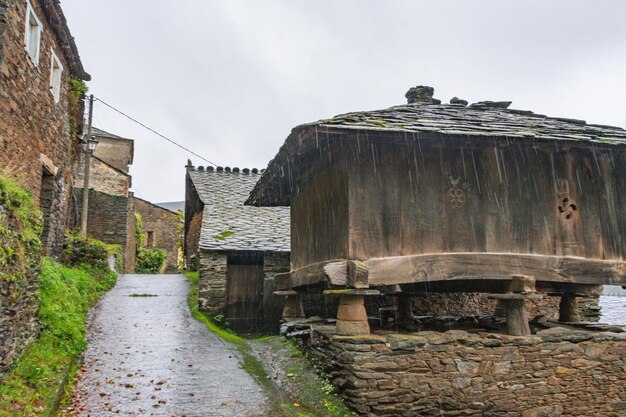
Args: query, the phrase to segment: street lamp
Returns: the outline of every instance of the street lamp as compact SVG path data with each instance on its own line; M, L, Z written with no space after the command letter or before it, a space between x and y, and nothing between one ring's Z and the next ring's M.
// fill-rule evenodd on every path
M98 143L96 136L92 134L92 124L93 102L93 95L91 95L89 105L88 137L89 137L84 146L83 151L85 159L83 185L83 199L82 204L81 227L81 236L85 239L87 236L88 203L89 195L90 165L91 154L94 152Z

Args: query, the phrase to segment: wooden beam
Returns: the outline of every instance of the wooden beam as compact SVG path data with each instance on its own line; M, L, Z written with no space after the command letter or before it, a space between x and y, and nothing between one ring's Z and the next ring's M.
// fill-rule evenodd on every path
M362 262L366 268L362 266L354 269L361 271L352 278L362 280L367 269L367 282L370 287L405 284L431 283L449 281L509 281L512 275L530 275L536 278L538 289L544 291L548 290L556 292L556 288L563 287L564 292L581 292L583 289L572 291L571 285L593 286L606 285L626 285L626 261L587 259L589 258L509 253L436 253L438 254L416 255L369 259ZM295 288L325 282L340 286L351 285L350 281L348 263L353 261L342 259L335 259L316 263L291 271L291 287Z
M417 255L381 258L374 258L364 261L368 268L368 280L370 286L439 281L479 280L510 280L512 275L528 275L535 276L538 282L542 281L592 285L622 285L626 283L626 261L588 259L580 257L554 256L510 253L436 253L438 254Z

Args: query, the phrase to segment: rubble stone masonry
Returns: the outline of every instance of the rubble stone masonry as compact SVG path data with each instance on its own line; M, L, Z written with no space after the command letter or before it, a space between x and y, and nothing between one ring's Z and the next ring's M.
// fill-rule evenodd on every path
M323 369L351 407L366 416L520 416L524 417L579 416L626 416L626 333L576 331L557 328L540 331L537 335L517 337L485 333L474 334L456 330L441 333L429 331L404 335L391 333L361 337L341 337L334 335L334 326L319 326L314 329L307 345L310 355Z
M43 238L44 252L54 253L60 250L69 204L71 184L71 170L76 144L71 140L70 125L70 109L68 95L70 80L68 64L63 56L62 49L46 19L38 1L30 1L43 27L39 64L34 64L25 48L25 31L26 1L0 0L0 166L6 175L21 182L37 201L45 199L47 206L42 208L47 219ZM52 49L63 65L60 100L56 103L50 89L50 78ZM50 178L44 177L44 165L48 166ZM43 196L42 187L46 189L47 195Z
M89 188L97 190L112 195L128 197L130 184L130 176L100 160L96 158L90 158L90 173ZM76 172L74 176L74 188L83 188L84 172L84 154L80 153L76 166Z
M202 251L199 256L199 288L198 301L200 310L210 315L223 314L226 307L227 264L227 254L213 251Z
M147 201L134 197L133 202L134 210L141 214L143 223L144 241L144 247L150 244L154 247L162 248L166 254L166 273L174 273L178 271L178 252L179 248L177 244L179 237L177 228L181 220L177 214ZM152 242L150 242L147 233L152 233Z

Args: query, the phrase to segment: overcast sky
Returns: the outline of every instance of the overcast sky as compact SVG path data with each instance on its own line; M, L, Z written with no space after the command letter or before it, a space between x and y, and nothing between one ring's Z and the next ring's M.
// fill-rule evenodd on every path
M455 95L471 102L486 100L512 100L512 108L626 127L626 2L621 0L454 1L294 0L177 0L62 0L62 5L86 70L91 74L90 92L221 166L265 168L294 126L345 112L385 108L406 102L404 95L409 87L421 84L435 87L435 97L446 102ZM94 125L112 133L135 139L135 160L131 170L135 195L155 202L184 200L184 165L189 157L196 165L208 165L96 103Z

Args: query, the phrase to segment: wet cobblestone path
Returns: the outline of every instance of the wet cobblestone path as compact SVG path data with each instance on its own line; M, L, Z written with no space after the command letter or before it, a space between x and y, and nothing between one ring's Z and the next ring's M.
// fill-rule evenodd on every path
M74 402L75 410L71 415L98 417L103 416L174 416L178 417L221 416L260 416L265 414L268 401L263 391L247 372L240 367L236 349L224 342L191 316L187 304L188 285L183 275L120 275L117 286L102 298L92 314L84 369L77 382Z

